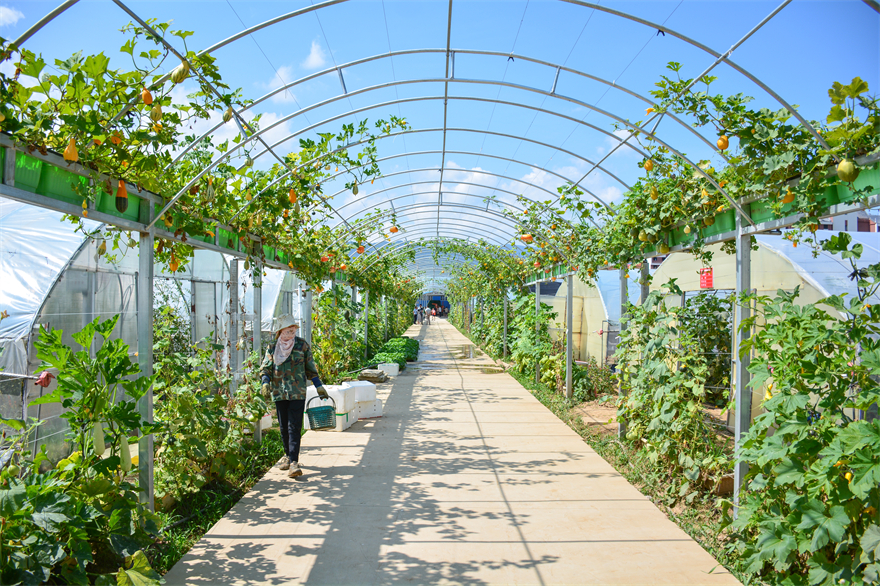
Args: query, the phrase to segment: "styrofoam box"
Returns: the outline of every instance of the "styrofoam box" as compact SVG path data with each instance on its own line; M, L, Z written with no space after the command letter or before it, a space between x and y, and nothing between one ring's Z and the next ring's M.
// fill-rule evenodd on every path
M357 413L358 419L365 419L382 417L383 413L383 404L381 399L375 399L377 400L369 401L357 402Z
M398 376L399 372L399 364L395 363L378 363L378 369L384 372L389 376Z
M355 388L342 385L325 385L324 387L330 397L335 401L336 409L336 413L347 413L353 410L355 406ZM307 386L306 404L307 408L310 400L318 395L314 386ZM313 407L318 406L320 401L314 401L311 406Z
M336 413L336 427L333 429L320 430L323 431L337 431L339 432L344 431L350 427L357 419L355 410L350 412L342 413ZM304 413L303 429L310 429L309 425L308 416Z
M343 386L349 386L355 388L355 402L373 401L376 400L376 385L368 381L351 381L343 383Z
M266 414L260 421L260 429L266 429L272 427L273 418L271 414Z

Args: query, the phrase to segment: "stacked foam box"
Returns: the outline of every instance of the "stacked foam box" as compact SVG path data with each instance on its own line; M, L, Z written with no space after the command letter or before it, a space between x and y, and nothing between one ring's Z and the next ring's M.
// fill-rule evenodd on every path
M376 388L375 384L365 381L352 381L343 384L349 386L355 390L355 396L357 415L357 419L365 419L381 417L383 413L383 409L382 400L376 398Z
M355 389L351 387L343 385L325 385L325 389L330 397L335 401L336 409L336 426L335 431L343 431L351 426L357 419L355 393ZM317 397L317 392L314 386L307 386L306 406L316 407L321 405L332 404L328 401L324 401L318 399L309 403L313 398ZM309 429L308 422L308 417L304 413L304 425L305 429Z
M378 363L378 369L384 372L387 376L391 377L395 377L399 375L399 371L400 367L398 363Z

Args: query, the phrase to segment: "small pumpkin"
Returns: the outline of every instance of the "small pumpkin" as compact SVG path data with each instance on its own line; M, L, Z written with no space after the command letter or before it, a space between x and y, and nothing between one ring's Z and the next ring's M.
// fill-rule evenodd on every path
M63 155L64 160L70 163L79 161L78 153L76 145L75 138L71 137L67 146L64 150Z

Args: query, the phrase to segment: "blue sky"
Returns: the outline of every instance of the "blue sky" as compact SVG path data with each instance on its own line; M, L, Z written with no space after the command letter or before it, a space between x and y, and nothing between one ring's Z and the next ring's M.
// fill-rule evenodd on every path
M578 179L617 142L602 132L613 132L610 119L576 102L588 103L634 121L644 119L646 104L616 88L564 71L557 82L558 97L489 83L450 83L446 126L467 131L447 131L444 203L477 206L489 193L513 202L512 192L544 199L565 179ZM715 60L711 55L669 35L659 37L653 28L587 7L555 0L475 1L454 0L452 17L451 48L512 53L576 69L647 96L670 60L682 62L684 76L697 75ZM214 52L225 81L254 100L284 82L391 50L446 49L448 1L381 1L353 0L290 19L241 39ZM827 90L834 81L848 82L856 75L866 80L875 95L880 88L880 15L859 0L796 1L787 6L731 56L732 60L766 83L810 119L824 118L829 106ZM600 4L668 27L723 53L780 4L761 1L660 0L637 2L604 2ZM443 133L431 130L381 142L380 157L427 151L431 153L392 158L381 165L388 177L361 191L357 199L346 191L333 200L348 213L373 209L390 196L398 208L436 202ZM321 127L336 130L343 120L403 115L417 131L443 127L443 82L427 81L382 88L337 100L282 123L268 135L275 141L333 116L395 100L425 98L376 108ZM311 4L309 2L131 1L127 4L141 16L173 21L174 27L196 31L189 48L203 49L243 29ZM63 58L75 51L104 52L118 68L127 64L118 50L124 39L118 30L130 19L110 1L83 0L34 36L25 46L50 58ZM385 58L343 69L348 92L401 80L438 80L444 76L445 60L441 52ZM516 59L459 53L454 61L457 79L518 84L548 92L553 84L555 68ZM339 78L334 71L257 105L264 126L341 93ZM623 148L602 164L610 173L593 172L583 184L597 195L613 202L640 174L638 154ZM0 0L0 36L12 40L55 6L58 2ZM465 208L450 207L442 212L439 224L452 234L481 235L501 243L516 231L496 225L492 216L464 216ZM757 106L780 107L769 95L724 63L713 71L719 78L714 91L753 95ZM695 159L711 157L708 148L682 127L664 120L659 134ZM436 230L437 208L418 207L409 216L411 237ZM505 104L492 104L493 100L531 106L551 113ZM278 145L279 153L295 148L295 140ZM327 194L342 189L328 184ZM555 145L566 153L536 143Z

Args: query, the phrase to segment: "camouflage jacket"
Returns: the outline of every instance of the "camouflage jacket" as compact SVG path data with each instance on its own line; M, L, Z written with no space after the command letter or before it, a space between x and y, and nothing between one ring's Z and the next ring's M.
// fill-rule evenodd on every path
M296 337L293 349L287 359L281 365L275 366L274 359L275 343L270 344L261 365L260 372L261 376L268 376L271 380L270 384L273 401L286 400L301 400L306 398L306 388L310 379L319 376L314 363L310 345L302 337Z

